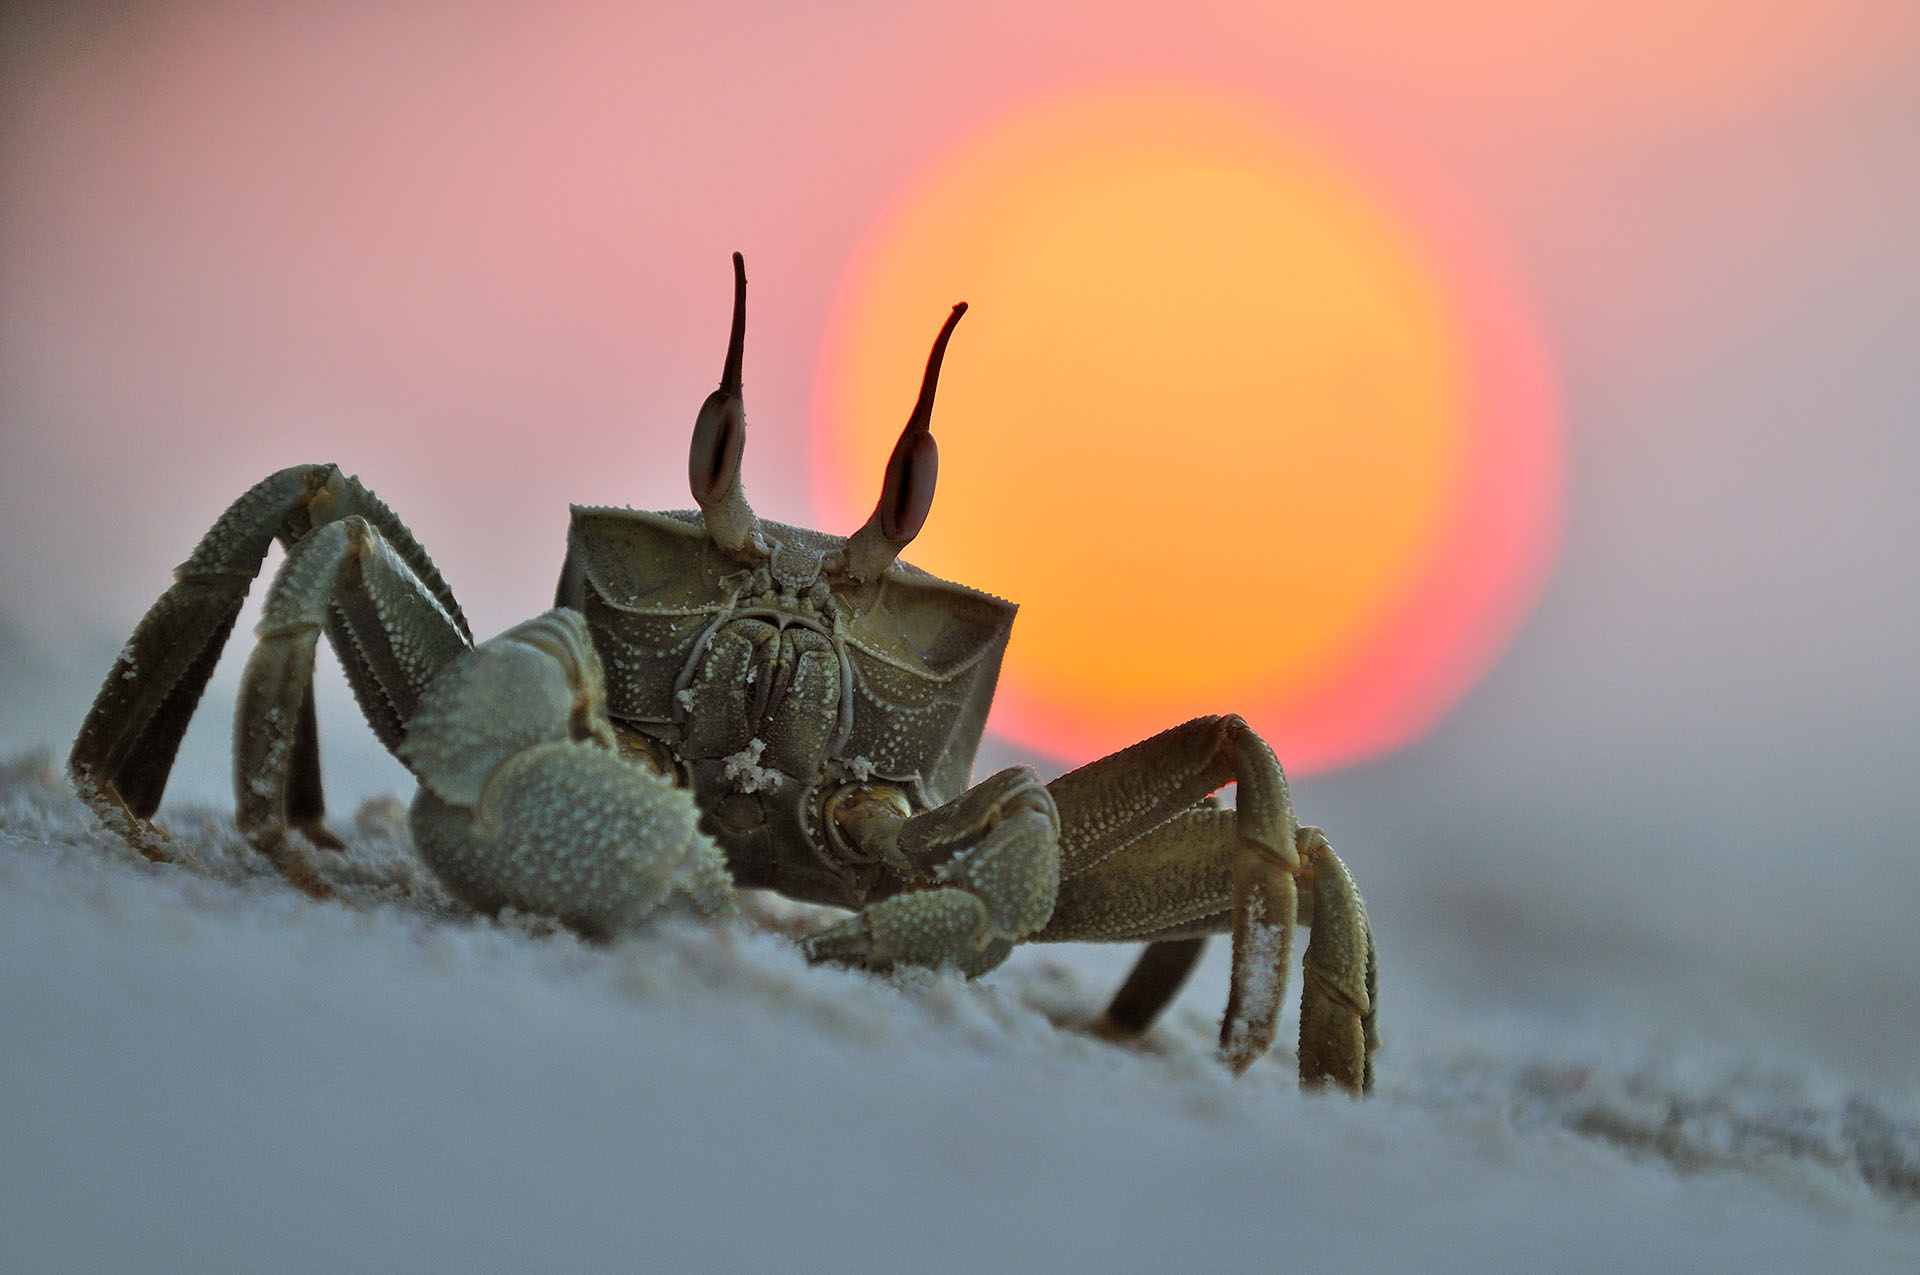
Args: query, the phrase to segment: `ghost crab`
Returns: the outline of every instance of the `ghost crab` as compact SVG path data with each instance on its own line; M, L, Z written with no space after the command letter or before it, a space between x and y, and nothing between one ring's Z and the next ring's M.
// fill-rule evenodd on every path
M420 781L409 819L418 852L455 896L477 909L547 914L591 937L612 937L676 895L707 914L731 911L739 887L852 909L853 916L803 941L811 959L875 968L953 965L970 977L995 967L1018 941L1146 941L1148 948L1096 1027L1111 1038L1142 1034L1191 970L1207 933L1233 932L1233 970L1220 1051L1237 1073L1265 1052L1277 1028L1295 924L1309 924L1298 1058L1302 1084L1370 1088L1376 990L1374 946L1360 894L1320 830L1298 825L1282 770L1269 746L1237 716L1198 718L1043 784L1023 766L968 786L1015 607L896 560L928 517L938 459L929 420L944 350L965 305L956 306L932 348L918 402L890 457L875 513L847 539L756 518L741 492L744 265L736 253L733 321L722 381L696 417L688 473L699 510L662 513L575 507L555 608L476 646L455 598L409 530L365 486L330 464L287 468L248 490L218 519L128 641L82 727L68 767L81 794L151 859L172 857L152 816L191 715L272 540L286 546L243 677L234 730L237 824L291 881L317 897L333 893L305 845L339 846L325 830L311 686L316 638L325 630L372 729ZM1232 782L1237 806L1220 809L1210 795Z

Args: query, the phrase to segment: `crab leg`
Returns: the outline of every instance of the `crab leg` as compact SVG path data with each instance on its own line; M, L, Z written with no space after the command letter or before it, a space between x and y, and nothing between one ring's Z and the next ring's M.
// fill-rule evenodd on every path
M182 737L269 548L275 539L290 547L320 524L357 513L375 527L465 633L465 620L430 559L391 511L363 486L331 465L308 465L280 470L249 489L224 512L175 574L177 580L148 610L110 671L79 732L68 765L78 791L110 824L120 826L140 852L161 860L168 857L148 820L157 808ZM317 829L322 803L310 699L303 699L297 709L301 722L292 746L289 814L305 826ZM339 645L350 682L366 706L373 680L343 644ZM368 707L384 743L396 743L401 729L389 710L384 721Z
M1133 969L1092 1029L1097 1036L1116 1041L1134 1040L1141 1037L1184 985L1204 951L1206 940L1204 935L1150 942Z
M1152 828L1167 823L1231 781L1238 786L1231 890L1234 940L1233 978L1221 1038L1222 1052L1235 1071L1243 1070L1271 1044L1285 987L1295 916L1293 873L1298 870L1297 826L1285 777L1270 748L1237 716L1198 718L1058 778L1051 786L1062 811L1064 875L1077 876ZM1154 887L1146 879L1139 880L1140 893Z
M1230 928L1234 870L1239 838L1235 810L1204 806L1188 809L1142 831L1123 829L1124 848L1088 866L1083 861L1064 873L1054 912L1037 941L1169 941L1222 932Z
M433 675L469 648L467 636L426 585L365 518L355 515L320 527L294 545L270 589L256 633L260 639L243 672L234 728L234 775L237 823L250 842L272 858L290 880L319 897L332 892L303 855L286 841L286 829L297 813L291 798L304 780L298 766L304 732L310 728L313 662L318 635L330 620L343 626L351 638L341 646L356 653L364 684L377 691L382 705L396 720L406 721Z
M1300 847L1304 876L1309 877L1313 930L1303 962L1300 1045L1300 1070L1303 1084L1313 1085L1332 1079L1350 1089L1370 1090L1373 1082L1372 1054L1379 1044L1376 1027L1377 963L1371 931L1360 895L1344 863L1334 853L1320 829L1308 827L1301 830Z
M1234 937L1233 974L1221 1032L1221 1053L1240 1072L1268 1048L1278 1027L1296 923L1312 924L1300 1063L1303 1083L1335 1082L1358 1093L1369 1083L1367 1060L1372 1044L1372 946L1359 895L1318 829L1302 829L1294 815L1284 775L1266 744L1237 716L1197 719L1062 776L1051 784L1062 820L1062 883L1054 915L1036 940L1146 939L1158 946L1231 927ZM1149 949L1101 1025L1110 1031L1141 1030L1173 994L1198 951ZM1196 804L1229 782L1237 784L1237 809L1221 811Z

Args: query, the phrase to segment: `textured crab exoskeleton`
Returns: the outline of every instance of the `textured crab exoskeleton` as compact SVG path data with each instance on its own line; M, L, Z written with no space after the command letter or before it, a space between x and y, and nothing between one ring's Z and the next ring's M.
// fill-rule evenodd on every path
M613 937L677 895L707 914L732 910L736 886L852 909L853 916L803 942L811 958L877 968L952 965L971 977L994 967L1020 941L1145 941L1149 947L1097 1026L1113 1038L1142 1034L1182 984L1209 933L1233 933L1233 973L1220 1050L1237 1072L1265 1053L1276 1032L1296 924L1313 927L1304 963L1299 1064L1302 1083L1370 1088L1377 992L1373 941L1357 888L1319 829L1300 826L1274 753L1238 716L1198 718L1044 784L1024 766L969 784L1015 607L897 561L928 517L938 460L930 425L935 384L960 305L935 340L918 402L888 462L880 500L868 523L844 538L756 518L740 487L745 276L736 254L733 325L722 380L696 418L688 474L699 510L660 513L575 507L555 608L476 647L453 594L405 526L365 487L330 464L283 469L249 490L217 521L127 642L81 729L69 766L79 792L151 859L172 857L151 821L188 721L273 540L286 547L244 672L234 728L236 822L293 883L322 898L333 892L309 847L338 846L325 830L312 693L314 646L324 630L374 731L420 781L410 820L417 850L453 894L477 909L547 914L591 937ZM1237 788L1231 810L1209 800L1229 783Z

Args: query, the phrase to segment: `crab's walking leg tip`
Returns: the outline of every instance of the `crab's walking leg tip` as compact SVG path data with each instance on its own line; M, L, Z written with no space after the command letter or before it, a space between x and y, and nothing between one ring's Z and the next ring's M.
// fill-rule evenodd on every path
M1306 849L1302 858L1311 875L1315 926L1304 958L1300 1043L1300 1082L1305 1089L1332 1083L1356 1097L1372 1088L1372 1054L1378 1043L1376 1024L1378 990L1375 948L1363 902L1345 865L1323 841Z
M317 848L343 852L346 848L345 842L318 820L304 822L297 822L292 825L308 842Z
M1234 866L1233 907L1233 962L1228 1004L1221 1023L1220 1056L1237 1076L1269 1049L1276 1035L1291 961L1297 910L1297 893L1292 869L1282 858L1262 849L1244 848Z
M256 845L263 850L285 880L313 900L320 901L344 900L336 888L314 865L304 850L286 841L283 836L270 835L256 839Z

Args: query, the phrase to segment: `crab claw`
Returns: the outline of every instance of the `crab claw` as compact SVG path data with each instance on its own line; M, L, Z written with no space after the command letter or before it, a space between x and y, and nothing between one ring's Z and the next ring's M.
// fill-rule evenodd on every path
M399 751L422 782L408 820L417 850L453 895L477 910L493 913L504 907L551 917L592 938L613 938L677 894L708 915L731 912L735 899L723 852L698 826L700 812L691 797L668 778L622 759L606 708L604 672L584 616L560 607L506 631L450 662L427 687Z

